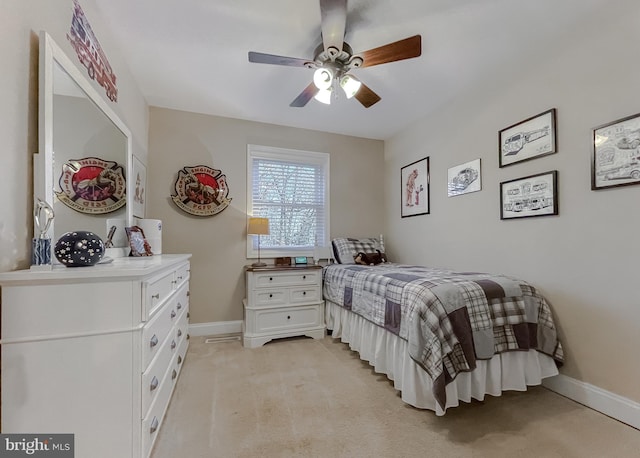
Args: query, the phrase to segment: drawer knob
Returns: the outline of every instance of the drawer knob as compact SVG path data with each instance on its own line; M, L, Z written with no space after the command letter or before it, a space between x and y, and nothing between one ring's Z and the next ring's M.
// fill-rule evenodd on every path
M181 280L184 278L181 276L176 277L179 279L177 280Z
M190 339L190 335L188 334L187 333L186 339L189 340Z
M174 350L175 349L177 344L176 344L175 340L172 340L171 346L171 350Z
M158 339L156 335L154 334L150 340L150 346L151 348L155 347L158 343Z
M303 275L302 279L303 277L303 280L306 279L306 275Z
M306 291L302 291L304 292L301 294L306 295Z
M154 299L159 299L160 295L158 292L157 294L155 294L151 296L153 300Z
M177 376L177 372L174 368L172 371L172 381L173 379L174 381Z
M177 362L179 364L183 363L182 362L182 358L179 354Z
M182 308L182 304L178 302L177 306L177 310L181 310Z
M289 320L292 318L289 316L287 316L287 319Z
M158 424L159 424L157 417L154 416L150 426L150 434L152 434L156 432L158 428Z
M273 294L269 294L269 298L272 298L273 296Z
M188 292L186 294L188 298L190 295L190 291L186 291Z
M170 316L171 320L172 319L176 317L176 313L175 310L172 310Z
M177 336L180 337L182 336L182 332L181 329L178 329Z
M190 314L188 311L187 313L187 317L189 320L190 316Z
M273 281L273 277L271 277L270 276L269 281Z
M150 384L150 391L154 391L158 386L159 382L156 376L154 376Z

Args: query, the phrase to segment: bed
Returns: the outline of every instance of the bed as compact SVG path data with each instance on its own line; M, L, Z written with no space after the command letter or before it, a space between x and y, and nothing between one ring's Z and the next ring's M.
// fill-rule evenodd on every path
M483 400L486 395L500 396L503 391L514 390L525 391L528 386L539 385L544 378L556 375L563 360L563 353L549 305L541 294L525 281L507 276L473 272L455 272L450 270L385 262L374 266L354 264L353 259L359 252L370 253L385 252L381 239L334 239L333 247L336 263L323 268L323 291L326 323L333 337L346 343L379 372L387 375L401 395L403 401L418 408L433 410L440 417L448 408L458 406L460 401Z

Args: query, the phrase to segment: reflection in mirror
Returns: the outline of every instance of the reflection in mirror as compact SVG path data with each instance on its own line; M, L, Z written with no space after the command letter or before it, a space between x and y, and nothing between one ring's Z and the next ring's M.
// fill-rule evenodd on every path
M52 205L56 216L48 235L54 243L65 231L82 230L94 232L106 242L110 228L115 224L118 228L113 239L113 247L126 246L127 242L123 227L132 225L131 206L127 204L131 183L125 182L131 167L131 136L128 129L81 71L46 33L42 31L40 43L41 54L40 71L40 153L36 155L34 162L34 199L40 198Z

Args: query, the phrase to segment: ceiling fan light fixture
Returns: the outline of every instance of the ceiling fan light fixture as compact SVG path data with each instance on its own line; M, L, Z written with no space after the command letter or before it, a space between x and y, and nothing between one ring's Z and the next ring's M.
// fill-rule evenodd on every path
M348 99L352 98L356 94L360 88L362 83L354 77L350 75L344 75L340 80L340 85L344 91Z
M331 70L327 68L320 68L315 71L313 81L316 86L320 91L329 89L332 85L333 81L333 74Z
M316 100L324 104L330 105L332 92L330 88L326 89L320 89L314 97Z

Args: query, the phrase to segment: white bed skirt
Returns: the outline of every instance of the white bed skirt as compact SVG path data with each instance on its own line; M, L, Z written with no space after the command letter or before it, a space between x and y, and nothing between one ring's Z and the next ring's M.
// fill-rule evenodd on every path
M479 360L474 371L459 374L454 381L446 387L446 406L443 410L434 399L432 392L432 382L428 375L408 354L406 340L329 301L326 301L325 314L327 328L333 331L332 336L348 344L351 349L359 353L361 359L370 363L376 372L384 374L394 382L394 387L401 392L401 397L403 401L417 408L433 410L438 416L444 415L447 408L459 406L459 401L471 402L471 399L483 400L486 394L500 396L503 391L526 391L527 386L540 385L543 378L557 375L558 371L554 359L535 350L510 352L497 355L489 360Z

